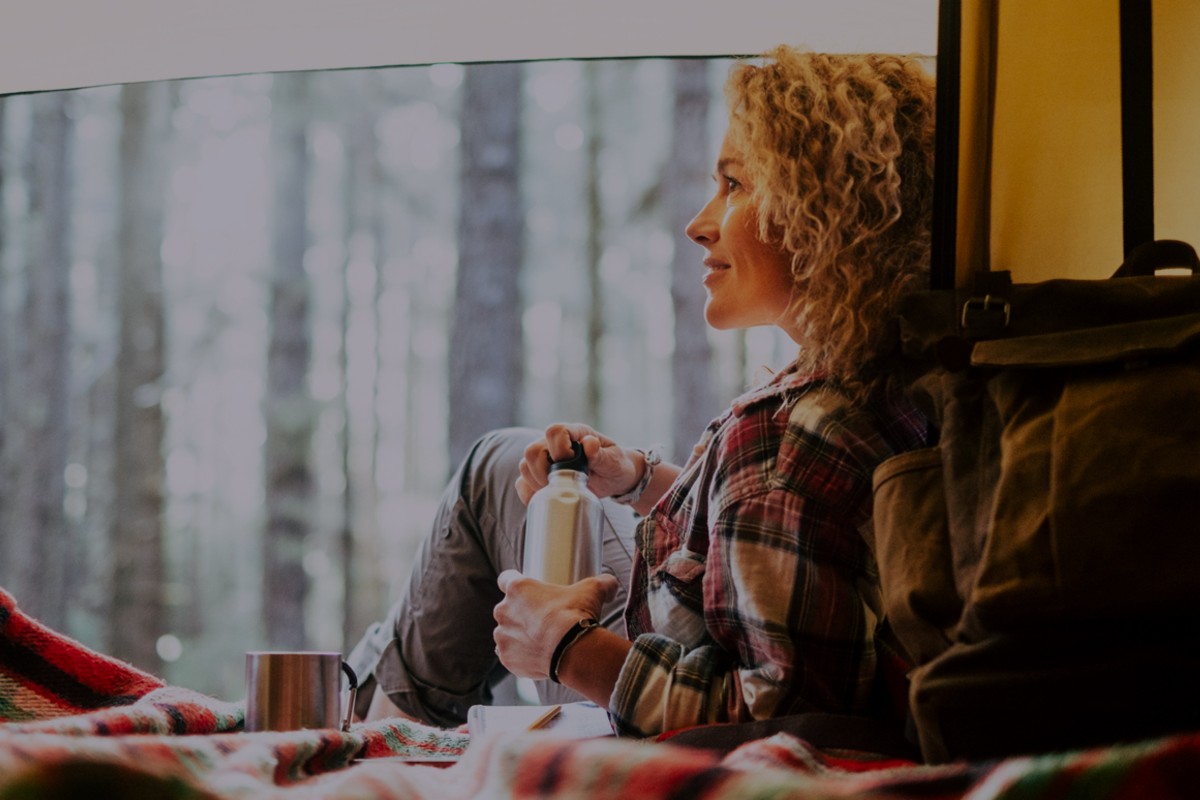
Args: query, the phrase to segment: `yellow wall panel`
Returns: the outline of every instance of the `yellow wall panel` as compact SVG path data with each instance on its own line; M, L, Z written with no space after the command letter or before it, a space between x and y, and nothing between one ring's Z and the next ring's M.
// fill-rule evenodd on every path
M1155 220L1156 238L1182 239L1200 247L1200 4L1194 0L1157 0L1152 7L1153 20L1155 95Z
M1109 276L1121 262L1123 253L1121 192L1119 20L1118 0L1002 0L999 5L995 121L992 169L991 268L1008 269L1019 282L1059 277L1097 278Z

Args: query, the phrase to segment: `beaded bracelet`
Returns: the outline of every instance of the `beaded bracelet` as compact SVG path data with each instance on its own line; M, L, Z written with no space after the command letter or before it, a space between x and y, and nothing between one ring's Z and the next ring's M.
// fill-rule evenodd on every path
M636 449L643 455L644 467L641 477L634 487L624 494L612 497L615 502L625 505L632 505L636 504L651 481L655 466L662 462L662 457L654 446L647 450Z
M561 683L558 674L561 661L566 651L587 633L599 625L595 618L585 617L576 622L564 635L556 647L551 657L548 673L551 680L557 683Z

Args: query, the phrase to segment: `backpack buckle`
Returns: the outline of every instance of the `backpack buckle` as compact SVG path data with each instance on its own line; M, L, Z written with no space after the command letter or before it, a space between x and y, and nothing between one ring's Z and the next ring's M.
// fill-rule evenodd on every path
M1004 298L988 294L981 297L968 298L963 304L960 326L968 338L984 338L997 335L1009 326L1011 315L1011 304Z

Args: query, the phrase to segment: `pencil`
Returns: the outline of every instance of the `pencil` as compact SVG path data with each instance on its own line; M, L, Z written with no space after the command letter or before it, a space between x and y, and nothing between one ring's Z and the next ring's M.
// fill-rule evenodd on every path
M528 728L529 731L537 730L545 727L558 716L562 709L562 705L554 705L532 722Z

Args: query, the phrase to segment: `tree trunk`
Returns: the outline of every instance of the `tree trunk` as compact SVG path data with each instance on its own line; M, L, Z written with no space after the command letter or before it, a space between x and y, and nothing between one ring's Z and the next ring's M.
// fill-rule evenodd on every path
M307 388L311 346L309 335L310 299L304 259L309 239L307 223L307 182L310 166L305 118L309 76L303 72L275 75L272 93L272 173L274 177L274 209L272 221L273 265L270 299L270 339L267 362L265 472L264 594L263 611L266 637L271 647L298 649L307 647L305 608L309 582L303 564L309 536L314 486L310 461L310 445L315 423L315 407Z
M602 360L604 334L604 301L600 270L604 229L604 218L600 186L600 157L603 149L602 116L599 70L597 62L587 62L584 66L586 117L585 186L588 223L586 242L586 270L589 295L586 348L587 360L584 418L594 424L599 424L601 419L603 365Z
M385 238L380 203L383 179L378 153L376 100L370 83L365 101L352 119L346 134L347 154L345 194L347 263L342 276L343 298L339 366L342 382L340 403L343 417L341 462L345 483L342 501L342 528L338 538L344 582L343 628L347 647L354 644L368 624L377 617L376 601L385 594L386 586L376 586L377 528L374 511L377 505L377 457L380 421L378 412L381 337L380 298L382 293ZM351 263L369 257L374 269L374 288L369 309L361 309L361 297L356 307L371 314L374 359L370 386L365 389L370 398L372 414L354 419L350 410L349 352L348 339L356 304L348 281Z
M120 199L118 228L119 298L119 346L116 365L115 494L112 535L113 591L111 646L114 655L158 675L163 665L156 651L157 638L168 631L163 587L166 582L164 554L164 421L161 403L165 365L162 249L166 192L166 143L170 128L172 83L156 82L123 86L120 100L122 124L119 165Z
M449 445L451 464L456 465L479 435L491 429L514 424L518 418L523 374L522 304L519 282L523 256L523 204L519 185L522 72L520 63L499 63L466 67L461 127L461 211L455 309L450 355L449 406Z
M345 246L347 258L341 277L342 303L339 322L340 332L338 363L340 382L339 401L341 416L340 458L344 484L341 499L341 528L337 537L341 560L343 584L343 644L353 643L360 630L357 624L356 604L357 568L355 559L357 550L355 541L357 476L354 442L355 427L350 404L349 336L353 313L353 306L349 277L358 225L358 206L360 198L360 140L361 130L357 124L349 131L347 151L346 186L347 217Z
M10 471L9 511L2 537L9 543L4 554L7 588L28 613L54 628L64 629L70 584L64 568L71 545L70 532L63 512L64 474L68 450L70 305L69 284L71 227L70 206L71 145L73 129L68 106L71 97L64 93L50 93L32 98L33 116L28 177L29 199L27 260L25 266L25 291L12 352L18 380L9 395L5 462Z
M665 184L671 229L679 238L673 259L671 289L674 313L674 349L672 363L674 426L672 446L675 459L684 460L708 422L716 412L710 365L712 354L703 313L706 297L698 264L701 257L699 249L684 238L685 226L706 201L707 175L711 169L707 122L709 104L708 65L705 60L679 60L674 63L674 105L672 127L672 142Z
M372 374L370 434L364 441L368 457L365 486L366 497L359 515L360 525L355 527L355 549L359 564L371 564L371 569L357 569L353 574L356 604L346 612L353 627L345 628L349 647L357 640L351 635L378 618L377 608L390 606L391 576L380 568L379 469L379 456L383 433L380 377L384 371L383 342L384 331L382 309L385 287L385 266L388 261L388 241L383 211L383 197L386 193L386 174L379 157L379 143L373 134L368 180L372 202L370 227L375 259L375 280L371 311L375 334L373 344L374 366Z
M9 393L12 389L11 372L13 335L15 328L8 313L8 274L6 269L8 246L6 239L7 221L7 204L0 201L0 528L9 531L9 536L3 538L11 539L15 529L7 526L8 519L5 512L10 508L10 454L6 447L9 421ZM6 154L6 119L7 98L0 95L0 198L5 198ZM12 586L8 572L9 555L5 541L0 538L0 586Z
M6 134L6 118L7 98L0 95L0 197L4 196L3 192L5 173L5 162L3 156L5 152ZM0 259L5 251L5 224L7 220L4 208L0 205ZM4 310L0 308L0 315Z
M115 201L105 214L105 227L112 232L110 242L96 254L96 280L93 304L98 318L92 334L94 339L86 344L89 355L86 369L76 374L74 391L81 393L74 401L81 418L73 427L83 434L79 459L86 471L86 484L82 491L86 508L78 524L84 542L77 555L86 562L86 586L83 606L89 619L94 621L96 646L111 653L113 604L114 555L112 545L116 497L117 417L117 359L120 348L119 300L122 286L121 268L122 260L117 239L121 203ZM120 120L120 94L110 100L110 112Z

